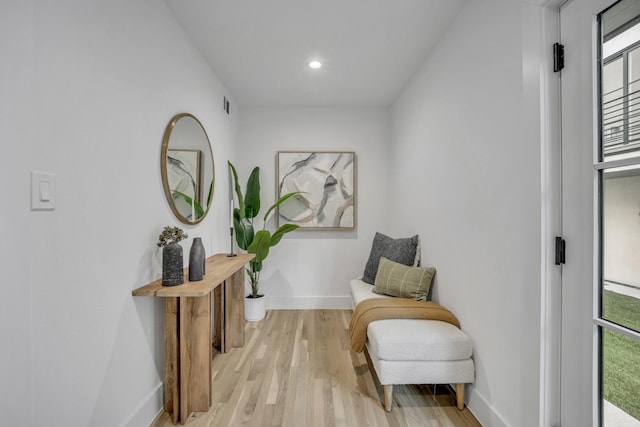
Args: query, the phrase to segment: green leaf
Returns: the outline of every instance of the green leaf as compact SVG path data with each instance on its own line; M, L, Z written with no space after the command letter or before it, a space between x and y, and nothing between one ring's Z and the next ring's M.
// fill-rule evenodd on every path
M207 208L210 206L213 194L214 183L213 179L210 184L207 199Z
M304 192L296 191L298 192L294 192L288 193L279 198L268 210L264 216L263 220L266 225L268 218L270 214L274 209L285 201L292 197L302 193Z
M282 224L284 225L280 226L272 236L270 242L270 246L272 247L279 243L279 242L286 233L293 231L299 228L299 225L293 224Z
M197 201L192 199L193 198L181 192L176 190L172 190L172 194L182 197L190 207L193 203L194 209L194 211L196 215L196 218L192 218L193 221L197 220L197 218L202 218L204 215L204 211L201 205Z
M244 213L246 218L254 218L258 215L260 208L260 192L259 171L259 167L255 167L251 173L247 182L245 197L245 209Z
M247 249L247 253L251 253L256 255L254 259L255 262L261 262L266 259L269 253L271 235L268 230L259 230L255 235L253 241Z
M234 181L234 187L237 197L239 206L238 208L241 214L244 214L245 209L244 206L244 200L240 185L239 186L238 179L238 175L236 170L232 163L228 160L228 164L231 169Z
M262 269L262 262L257 262L259 261L252 260L250 263L252 270L255 273L260 272Z
M234 228L236 235L236 241L240 249L245 250L250 246L254 239L254 230L253 226L251 222L245 218L240 219L240 213L239 208L234 208Z

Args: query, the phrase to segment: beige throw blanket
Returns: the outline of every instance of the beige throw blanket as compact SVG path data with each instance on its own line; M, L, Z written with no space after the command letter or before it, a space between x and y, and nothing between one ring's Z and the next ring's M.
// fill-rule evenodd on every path
M429 301L425 302L421 301L416 301L404 298L375 298L362 301L357 305L352 317L349 330L351 339L351 349L356 352L362 352L365 346L367 329L369 323L377 320L403 318L404 319L423 319L444 321L450 323L459 328L460 326L459 322L455 315L445 308L435 302Z

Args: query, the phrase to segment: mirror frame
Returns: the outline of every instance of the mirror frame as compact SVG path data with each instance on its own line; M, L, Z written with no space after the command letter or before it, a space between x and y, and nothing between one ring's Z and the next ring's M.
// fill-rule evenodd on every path
M189 225L194 225L200 223L207 215L210 209L213 199L215 191L215 166L213 152L210 141L202 123L193 114L187 113L178 113L169 122L166 127L163 138L161 152L161 174L164 191L167 201L172 211L178 220L183 223ZM199 126L202 131L209 148L209 153L212 169L212 175L213 185L211 191L211 202L204 209L204 214L195 221L190 221L181 214L175 204L169 186L167 170L167 156L172 133L179 120L187 117L192 118ZM201 156L206 158L207 154L203 151ZM205 163L206 159L201 162Z

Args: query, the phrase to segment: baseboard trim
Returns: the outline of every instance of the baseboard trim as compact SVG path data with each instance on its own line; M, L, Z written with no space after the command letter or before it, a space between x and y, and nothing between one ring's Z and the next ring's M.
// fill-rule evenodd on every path
M162 423L163 424L164 424L164 420L163 419L161 424L161 418L164 412L164 408L160 408L156 416L152 422L149 426L150 427L160 427Z
M272 297L267 294L266 305L266 309L351 309L351 299L347 296L328 296L306 297Z
M153 426L157 419L162 414L163 408L164 392L163 384L161 381L146 397L138 406L133 413L122 425L128 427L136 427L146 425ZM150 419L153 419L150 425L149 421Z
M470 391L468 399L467 406L477 419L483 426L500 427L510 427L503 418L476 389L475 387L472 387Z

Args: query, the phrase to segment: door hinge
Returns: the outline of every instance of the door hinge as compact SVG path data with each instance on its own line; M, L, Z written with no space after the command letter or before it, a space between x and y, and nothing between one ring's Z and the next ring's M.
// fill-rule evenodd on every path
M562 237L556 236L555 241L555 264L558 265L565 264L566 248L566 242Z
M553 54L554 68L554 72L558 72L564 68L564 45L557 42L553 44Z

